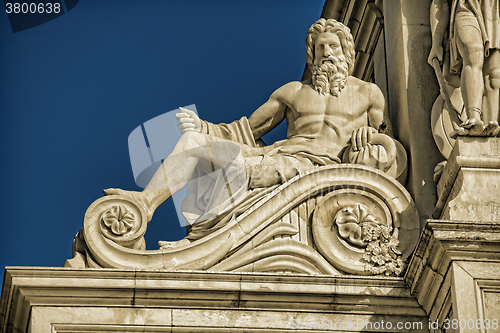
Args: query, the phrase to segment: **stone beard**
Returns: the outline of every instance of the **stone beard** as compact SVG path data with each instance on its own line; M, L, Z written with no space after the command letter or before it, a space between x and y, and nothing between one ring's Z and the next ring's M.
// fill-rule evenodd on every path
M332 62L324 62L321 66L315 65L312 66L312 82L316 90L319 94L324 95L330 93L337 98L339 94L344 87L348 76L348 64L344 55L341 55L337 57L333 56L329 56L327 60Z

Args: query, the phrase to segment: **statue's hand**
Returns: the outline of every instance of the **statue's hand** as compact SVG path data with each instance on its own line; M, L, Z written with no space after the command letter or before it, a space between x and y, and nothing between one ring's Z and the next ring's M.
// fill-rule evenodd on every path
M434 58L438 58L440 65L443 61L443 49L441 45L439 44L435 44L433 43L431 50L428 57L428 62L431 66L435 66L433 64L433 60Z
M352 150L357 151L365 147L370 143L371 143L371 137L373 133L377 133L376 129L372 127L368 126L363 126L353 131L351 136L351 140Z
M201 121L199 117L193 111L180 107L179 106L180 112L176 114L178 128L181 134L190 131L201 133Z

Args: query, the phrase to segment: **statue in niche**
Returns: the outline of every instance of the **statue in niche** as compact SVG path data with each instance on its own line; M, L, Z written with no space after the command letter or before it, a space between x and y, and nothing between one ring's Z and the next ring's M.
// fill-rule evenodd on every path
M239 158L244 165L246 180L250 189L265 188L281 183L318 165L327 165L341 163L345 148L351 141L352 149L351 157L361 164L368 164L371 158L373 166L380 166L386 171L387 152L383 152L379 145L373 145L372 137L377 133L391 133L390 124L383 94L375 84L365 82L349 75L353 71L355 53L352 37L347 27L334 20L319 19L309 30L306 42L308 68L312 71L312 79L301 82L291 82L277 89L266 102L251 115L249 119L243 118L228 125L224 124L216 125L200 120L194 112L183 109L177 114L179 131L183 134L170 156L166 158L143 192L126 191L119 189L104 189L106 195L118 194L132 197L143 205L150 220L157 207L188 182L197 168L211 166L222 168L225 164L228 145L219 145L222 149L217 149L217 143L236 143ZM286 119L288 126L287 138L266 147L256 147L254 142ZM163 248L179 245L200 238L215 227L194 219L190 234L180 242L159 242Z
M67 261L68 267L101 267L146 269L275 272L293 272L309 274L327 274L400 275L418 237L418 216L412 198L402 185L406 176L406 154L401 144L392 138L392 130L383 94L375 84L362 81L352 76L355 54L352 35L347 27L332 19L320 19L309 29L306 40L307 62L313 78L302 82L291 82L277 89L266 102L248 118L244 117L229 124L213 124L199 119L194 112L181 108L176 116L178 128L183 135L170 155L166 158L142 192L113 189L104 190L105 196L95 201L85 213L84 227L73 243L74 258ZM160 250L145 250L144 232L156 208L187 183L187 195L182 204L182 212L190 226L188 237L176 242L159 241ZM287 138L267 146L259 138L286 119L288 126Z
M433 0L430 11L430 18L432 37L432 46L428 59L429 64L435 68L441 90L442 97L438 97L435 106L436 112L440 112L446 107L445 123L451 120L453 132L446 128L447 124L434 126L433 132L442 153L447 157L449 148L442 148L441 145L448 145L457 135L480 136L497 136L500 131L498 124L499 109L500 67L500 2L496 0ZM438 115L432 117L437 119L442 116Z

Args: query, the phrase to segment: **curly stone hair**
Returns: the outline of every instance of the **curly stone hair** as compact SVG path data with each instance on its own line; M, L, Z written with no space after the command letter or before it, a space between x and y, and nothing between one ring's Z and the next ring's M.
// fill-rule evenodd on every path
M351 74L354 68L355 55L353 38L349 28L343 24L333 19L327 19L322 18L312 25L308 31L306 41L306 52L307 50L306 61L309 69L312 70L315 55L314 52L314 45L317 38L322 32L329 32L337 34L340 40L344 56L345 55L348 66L348 73Z

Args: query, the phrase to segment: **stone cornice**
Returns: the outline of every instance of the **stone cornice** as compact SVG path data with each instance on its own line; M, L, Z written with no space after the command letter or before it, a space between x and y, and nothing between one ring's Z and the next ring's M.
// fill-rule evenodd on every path
M416 296L418 301L427 313L430 311L452 262L457 261L500 262L500 224L489 222L453 221L439 220L428 220L426 227L421 235L405 276L405 280L409 287L411 294Z
M106 269L43 268L18 267L7 267L5 274L0 311L0 332L4 332L7 323L19 328L28 320L25 316L34 307L50 307L57 306L90 308L101 307L180 309L205 309L259 311L288 311L310 313L344 313L368 315L396 315L422 318L425 314L409 292L402 278L349 276L335 277L323 275L312 276L304 275L281 275L261 273L210 272L202 271L184 271L168 272L163 270L153 271Z

